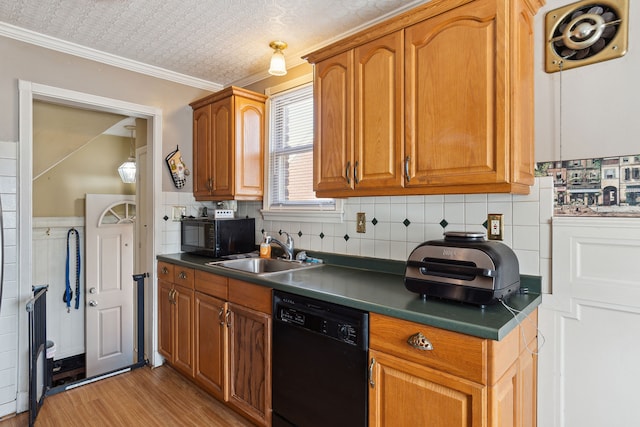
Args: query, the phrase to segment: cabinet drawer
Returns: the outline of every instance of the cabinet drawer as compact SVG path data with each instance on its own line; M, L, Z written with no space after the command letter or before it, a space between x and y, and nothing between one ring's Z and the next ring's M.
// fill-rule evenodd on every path
M199 291L208 295L222 299L227 301L228 295L228 278L223 276L218 275L198 270L195 270L195 290Z
M158 280L164 280L169 282L173 282L174 274L174 265L166 262L159 261L157 265Z
M267 314L272 314L272 289L267 287L245 282L230 278L229 281L228 297L229 301Z
M487 378L487 340L408 321L370 313L370 347L394 355L403 359L453 374L479 383L486 384ZM412 347L407 339L420 332L431 344L433 350L423 350Z
M186 288L193 289L194 287L194 279L195 273L194 269L182 267L183 266L175 265L174 268L174 275L173 282L177 285L182 286Z

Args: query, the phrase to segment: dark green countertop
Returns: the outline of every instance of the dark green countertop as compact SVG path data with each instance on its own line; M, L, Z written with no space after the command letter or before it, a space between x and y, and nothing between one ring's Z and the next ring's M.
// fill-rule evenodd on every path
M208 266L209 258L182 253L156 256L160 260L271 287L276 289L386 315L483 338L499 340L506 336L516 325L537 308L541 301L540 288L540 278L535 276L521 276L521 289L527 288L529 293L519 293L510 297L506 302L517 312L515 317L500 303L482 308L473 305L435 299L422 300L418 294L408 291L403 283L404 262L323 254L313 255L324 259L326 263L319 267L293 270L273 275L261 276L217 266Z

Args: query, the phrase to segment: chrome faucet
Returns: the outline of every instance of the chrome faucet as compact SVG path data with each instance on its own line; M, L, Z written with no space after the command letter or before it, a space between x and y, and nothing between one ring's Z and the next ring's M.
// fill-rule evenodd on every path
M294 260L294 242L292 237L286 232L280 231L286 235L286 244L283 243L275 238L271 238L271 242L276 244L280 246L284 250L287 260Z

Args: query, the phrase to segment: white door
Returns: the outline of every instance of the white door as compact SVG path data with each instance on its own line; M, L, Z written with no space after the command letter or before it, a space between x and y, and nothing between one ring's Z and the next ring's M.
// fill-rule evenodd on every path
M133 280L134 242L135 200L134 196L117 195L102 195L86 194L86 287L85 291L86 317L85 339L86 343L86 376L90 377L131 365L133 361L134 334L133 307L135 284Z

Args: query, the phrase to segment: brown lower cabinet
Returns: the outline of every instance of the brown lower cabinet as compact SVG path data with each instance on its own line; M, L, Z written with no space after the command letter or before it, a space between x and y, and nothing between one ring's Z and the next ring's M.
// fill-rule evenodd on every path
M171 282L167 276L177 276L183 270L181 266L158 262L159 310L159 351L172 366L213 396L224 402L258 426L271 427L271 289L261 286L197 270L191 270L193 290Z
M193 331L194 299L193 282L194 270L175 266L167 267L166 263L158 263L159 277L158 285L159 289L158 303L159 307L159 353L180 372L189 377L193 377L194 363L193 344L194 340ZM167 271L176 272L171 281L166 276Z
M536 427L537 315L536 311L500 341L480 338L374 313L370 313L370 343L369 426L380 427L435 425L451 427ZM159 308L159 351L170 364L205 390L257 425L270 427L272 422L271 383L272 289L198 270L186 270L179 266L158 262ZM420 332L423 345L427 340L432 349L417 348L408 344L408 339Z
M229 353L230 374L228 392L228 403L260 425L271 426L271 315L254 310L234 303L229 303Z
M500 341L478 338L372 313L370 317L370 366L369 423L370 427L433 425L453 427L532 427L536 426L536 335L537 311ZM408 338L421 333L421 343L429 342L430 349L412 347Z

